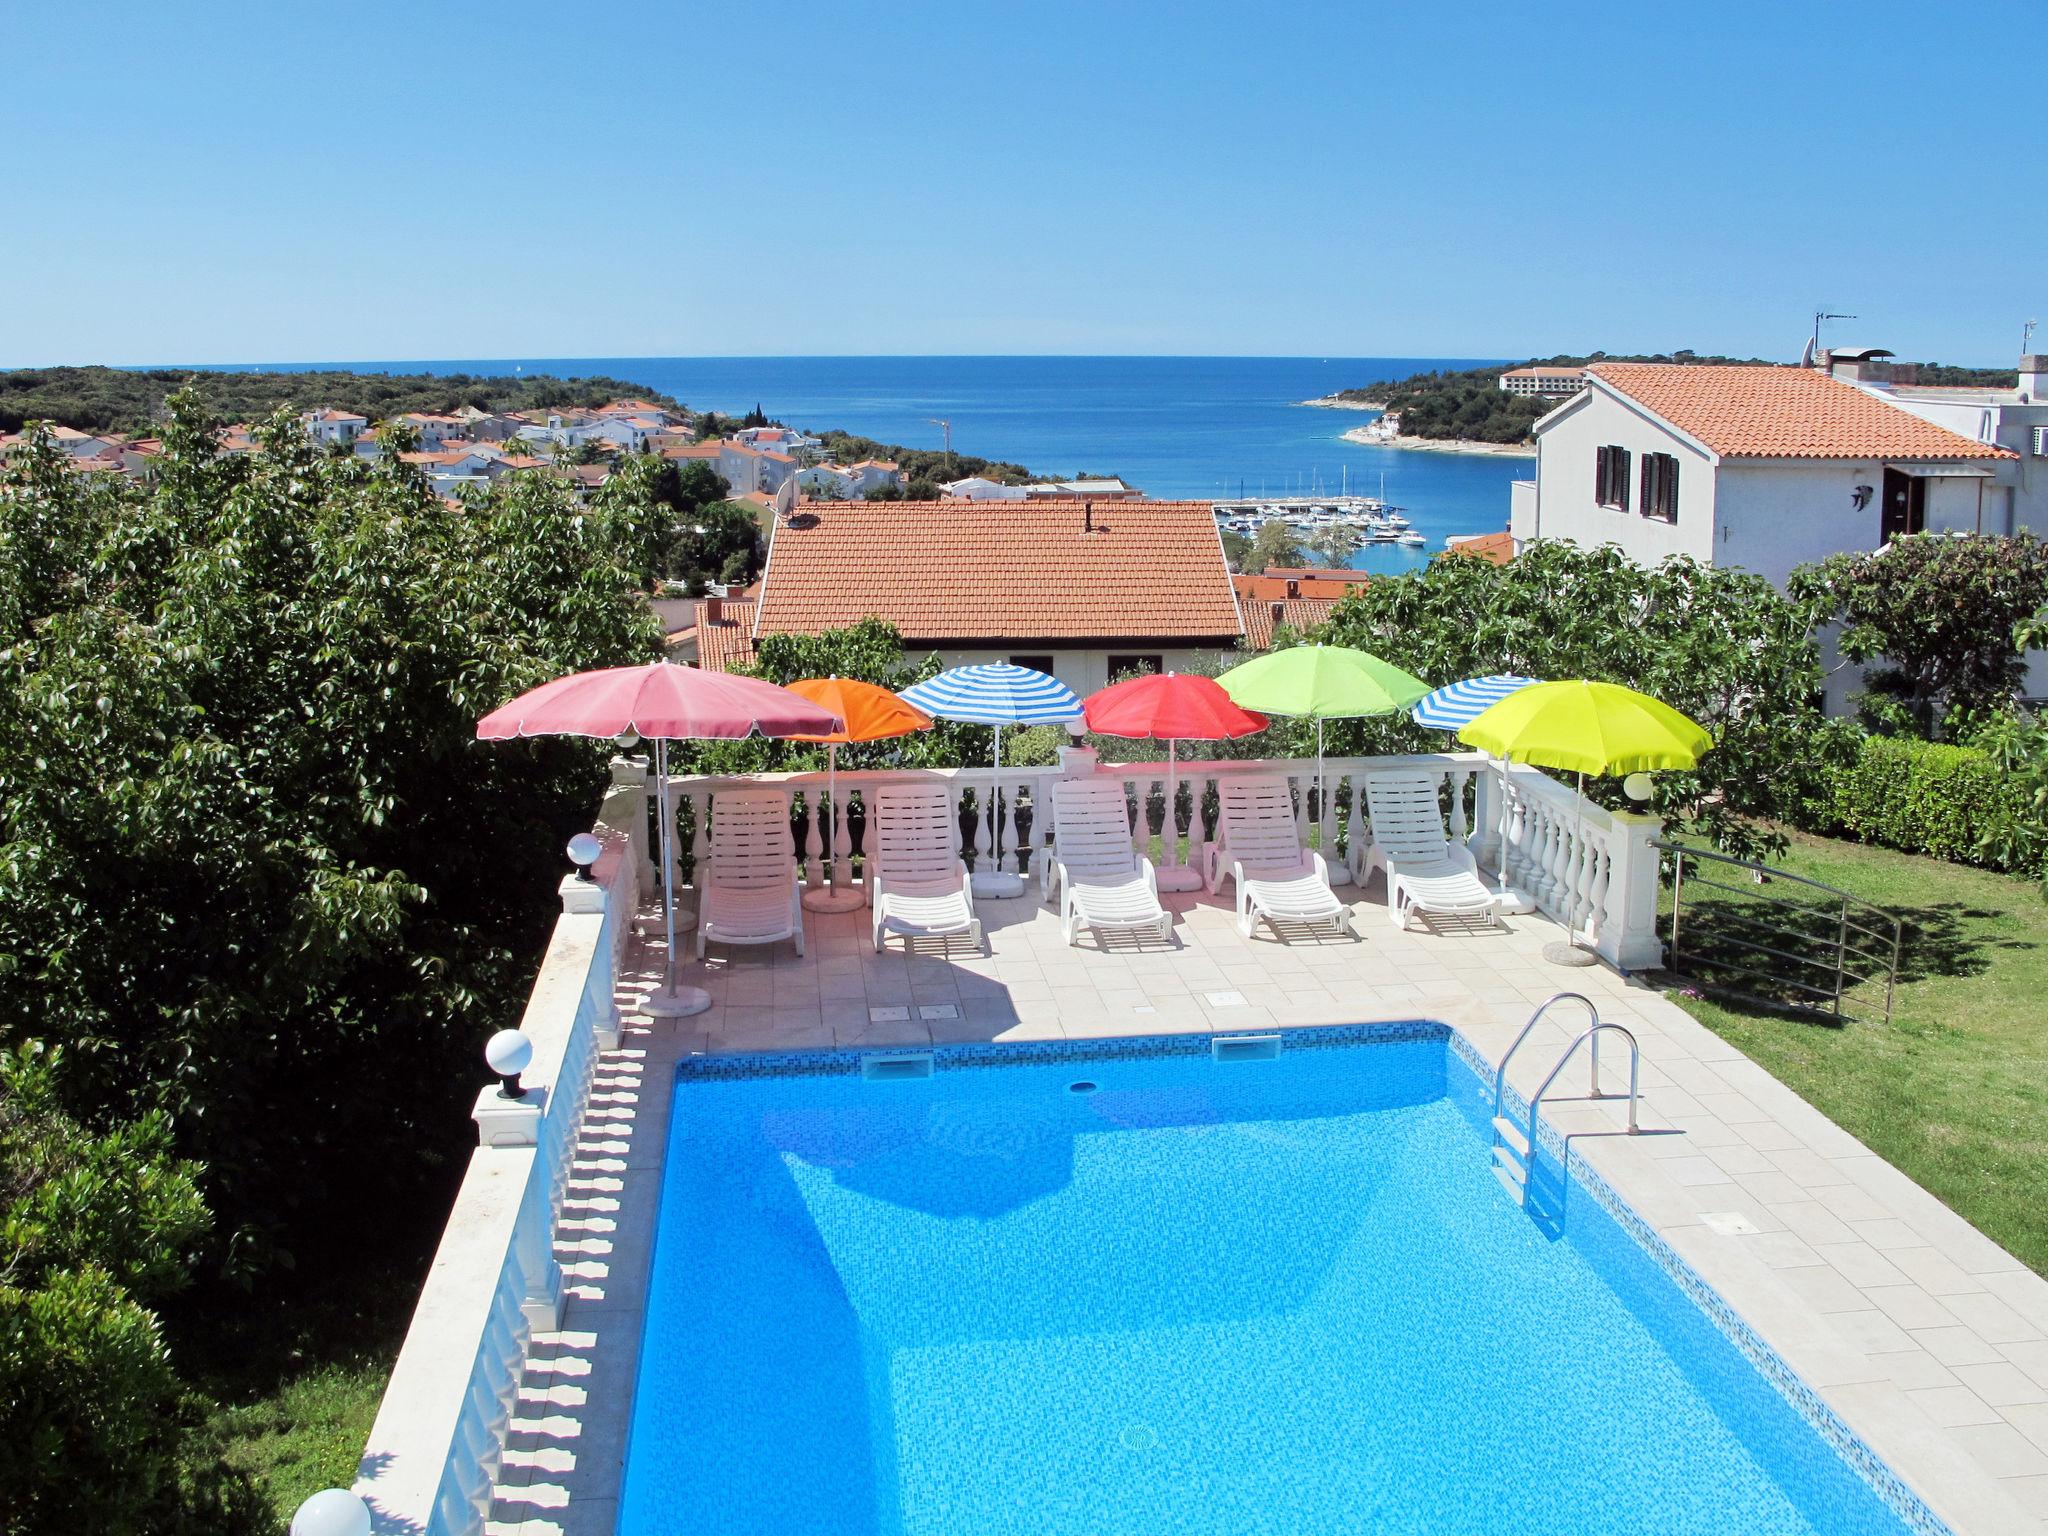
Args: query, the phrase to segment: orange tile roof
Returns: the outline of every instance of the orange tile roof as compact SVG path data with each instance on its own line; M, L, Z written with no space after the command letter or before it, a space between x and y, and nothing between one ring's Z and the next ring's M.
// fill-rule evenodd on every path
M1239 597L1246 602L1309 598L1340 599L1352 590L1364 588L1367 579L1363 573L1355 573L1346 578L1334 579L1322 576L1293 576L1270 571L1263 574L1233 576L1233 584Z
M1496 565L1505 565L1515 557L1514 541L1511 532L1502 531L1471 538L1461 539L1436 553L1435 559L1456 555L1482 559Z
M1337 599L1324 597L1251 601L1244 602L1245 642L1250 649L1262 651L1270 648L1276 626L1283 623L1299 633L1305 633L1327 621L1337 606Z
M1810 369L1778 365L1700 365L1601 363L1586 369L1589 376L1643 407L1724 458L1791 458L1928 460L2016 458L2012 451L1974 440L1932 424L1844 382Z
M756 633L814 633L876 615L895 625L911 644L998 638L1012 643L1143 638L1194 642L1236 639L1241 622L1209 502L1126 501L1093 505L1093 532L1083 531L1089 515L1080 499L1027 502L957 502L807 503L775 528L756 618Z
M696 604L694 625L690 631L696 638L699 665L707 670L726 671L752 661L754 653L753 636L756 603L750 599L727 598L720 601L720 617L715 620L706 619L706 601L701 600Z

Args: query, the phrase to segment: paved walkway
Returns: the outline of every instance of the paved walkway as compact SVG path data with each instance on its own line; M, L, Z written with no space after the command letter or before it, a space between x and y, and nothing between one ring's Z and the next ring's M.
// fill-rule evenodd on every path
M695 1019L653 1024L629 1007L653 982L659 956L643 943L622 989L629 1025L621 1048L605 1057L559 1243L568 1290L564 1332L535 1340L490 1531L507 1536L609 1536L615 1521L675 1062L682 1054L1118 1036L1429 1018L1451 1025L1494 1062L1535 1005L1561 990L1581 990L1642 1040L1644 1127L1668 1133L1626 1138L1616 1103L1546 1103L1545 1118L1961 1536L2048 1536L2048 1284L1661 996L1602 967L1566 971L1540 958L1559 930L1541 917L1510 918L1510 931L1399 932L1388 922L1377 882L1359 903L1359 939L1244 940L1227 904L1202 895L1168 897L1177 918L1171 945L1064 946L1052 914L1029 899L982 904L989 951L872 952L865 913L809 916L807 957L785 944L715 956L705 980L715 1006ZM1560 1008L1516 1058L1510 1080L1531 1091L1579 1023ZM1607 1087L1624 1088L1625 1052L1608 1050Z

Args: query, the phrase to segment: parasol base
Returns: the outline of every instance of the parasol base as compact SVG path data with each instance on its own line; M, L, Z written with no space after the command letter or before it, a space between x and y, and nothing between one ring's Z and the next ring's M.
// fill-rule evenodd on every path
M674 1018L691 1016L708 1010L713 1005L711 995L704 989L677 984L672 990L659 991L649 994L640 1004L641 1011L658 1018Z
M1499 909L1503 915L1527 915L1537 910L1535 901L1525 893L1511 887L1497 889Z
M978 899L1007 899L1023 896L1027 884L1023 876L1014 872L991 870L976 870L971 874L970 887L973 895Z
M644 936L659 937L665 932L665 920L657 909L652 915L634 918L634 930ZM698 916L693 908L678 906L675 912L675 930L682 933L695 926Z
M1543 946L1542 957L1547 963L1569 968L1586 968L1599 964L1597 954L1568 941L1553 941Z
M828 913L843 913L858 909L866 905L866 897L861 890L848 886L828 885L808 887L802 894L801 905L806 911Z
M1353 876L1347 864L1341 860L1330 864L1327 871L1329 884L1333 888L1339 888L1353 884Z
M1184 893L1202 889L1206 883L1198 871L1184 864L1156 869L1157 889L1163 893Z

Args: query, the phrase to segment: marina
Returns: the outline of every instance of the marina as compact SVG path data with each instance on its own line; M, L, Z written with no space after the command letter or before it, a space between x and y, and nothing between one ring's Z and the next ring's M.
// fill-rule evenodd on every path
M1215 502L1212 507L1220 527L1249 537L1269 522L1280 522L1299 534L1310 535L1341 527L1355 531L1363 543L1391 544L1409 548L1426 548L1427 538L1412 527L1402 508L1390 505L1380 497L1342 496L1331 497L1257 499Z

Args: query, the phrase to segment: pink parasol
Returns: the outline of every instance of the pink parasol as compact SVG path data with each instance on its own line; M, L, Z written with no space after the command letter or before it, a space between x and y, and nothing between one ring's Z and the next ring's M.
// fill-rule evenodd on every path
M476 727L479 740L500 740L549 735L652 740L655 744L666 942L665 985L645 1003L650 1013L679 1016L703 1012L712 1000L701 988L676 986L673 821L667 786L665 741L673 739L739 740L755 733L776 737L836 732L845 728L842 718L792 692L760 680L661 661L643 665L601 669L560 678L528 691L483 718Z

